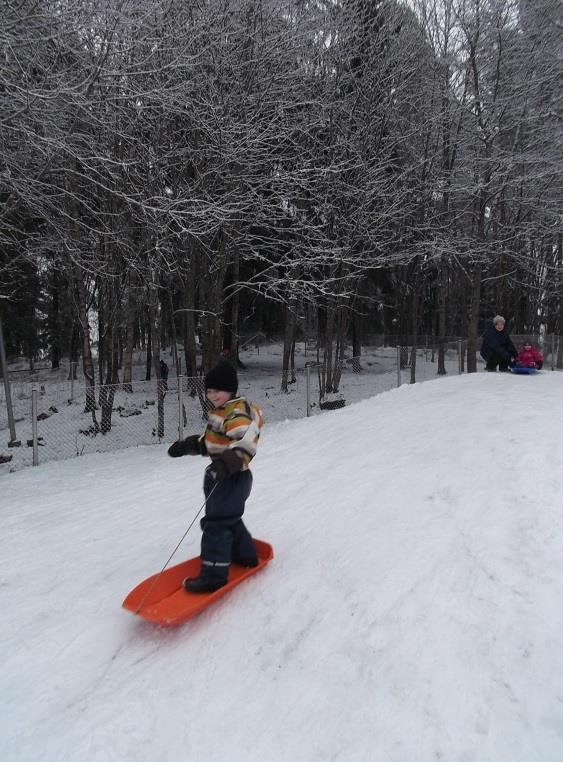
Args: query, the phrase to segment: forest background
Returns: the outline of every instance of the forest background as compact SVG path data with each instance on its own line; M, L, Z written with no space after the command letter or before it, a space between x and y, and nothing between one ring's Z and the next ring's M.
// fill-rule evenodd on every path
M485 319L502 312L515 333L562 333L563 261L562 7L558 0L343 0L308 2L297 0L3 0L0 11L0 303L8 358L48 359L55 370L65 357L74 371L80 361L88 387L101 383L130 383L134 349L146 351L148 376L160 377L161 346L181 347L184 373L196 376L225 350L235 357L242 333L282 339L284 379L296 339L314 334L325 365L340 361L347 343L358 356L365 333L398 333L415 346L418 334L434 335L441 348L451 336L467 336L467 370L475 371L479 336Z

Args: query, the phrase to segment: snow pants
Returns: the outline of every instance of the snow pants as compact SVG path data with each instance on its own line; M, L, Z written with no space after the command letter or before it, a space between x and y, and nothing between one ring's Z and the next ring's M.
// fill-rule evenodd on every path
M500 371L504 371L508 370L510 359L507 357L501 357L498 353L493 351L488 351L486 356L482 353L481 353L486 362L486 366L487 370L496 370L497 364Z
M200 521L203 532L201 546L201 567L200 576L207 580L225 582L227 578L231 561L247 566L257 565L257 553L253 540L242 520L246 500L250 493L252 485L252 473L248 470L238 472L219 482L215 482L206 475L204 482L204 492L206 500L206 508L205 517Z

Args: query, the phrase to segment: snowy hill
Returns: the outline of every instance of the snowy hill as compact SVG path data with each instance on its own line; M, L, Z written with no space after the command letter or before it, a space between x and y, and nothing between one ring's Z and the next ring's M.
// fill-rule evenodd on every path
M124 596L140 580L160 568L200 506L204 459L170 460L161 446L90 456L7 475L3 480L0 603L3 610L0 731L3 762L204 762L313 761L376 762L559 762L563 757L563 606L563 478L561 374L547 372L537 377L478 374L398 389L328 415L267 426L254 467L255 482L245 518L252 533L273 543L276 557L268 567L190 624L168 631L142 623L119 607ZM200 533L196 525L172 563L198 553Z

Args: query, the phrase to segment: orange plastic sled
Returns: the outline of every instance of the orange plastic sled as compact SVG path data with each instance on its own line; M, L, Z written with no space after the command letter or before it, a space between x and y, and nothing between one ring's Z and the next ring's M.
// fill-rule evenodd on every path
M234 564L230 567L228 583L217 591L205 594L200 593L196 594L187 591L181 586L185 577L198 576L200 569L200 557L196 557L165 570L161 575L155 574L143 581L129 593L123 602L123 607L146 620L164 626L173 626L178 625L197 615L244 580L264 567L273 557L273 549L270 544L255 539L259 562L256 567L248 568Z

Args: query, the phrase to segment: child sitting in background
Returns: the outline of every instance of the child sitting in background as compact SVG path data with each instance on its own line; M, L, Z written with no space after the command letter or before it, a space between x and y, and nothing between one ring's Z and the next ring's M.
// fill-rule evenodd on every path
M519 352L516 359L516 366L524 368L535 368L539 370L543 367L543 356L541 352L531 344L528 340L524 342L523 347Z

